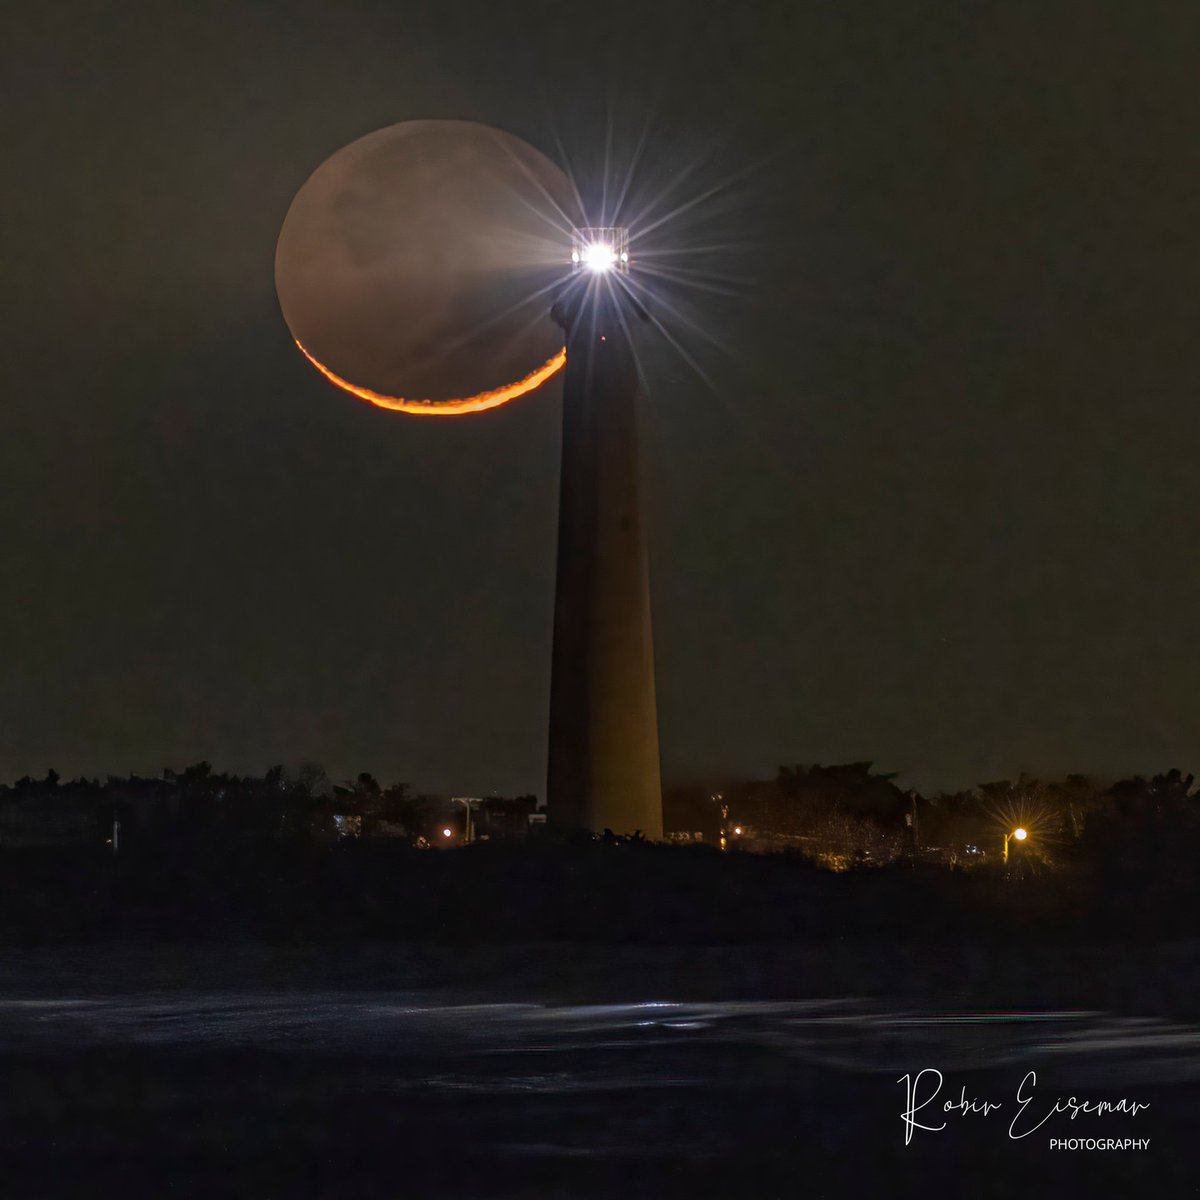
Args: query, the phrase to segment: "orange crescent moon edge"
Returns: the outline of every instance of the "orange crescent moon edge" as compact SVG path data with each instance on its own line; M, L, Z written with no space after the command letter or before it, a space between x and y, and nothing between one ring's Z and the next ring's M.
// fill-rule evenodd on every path
M302 354L323 376L340 389L379 408L416 415L433 416L454 416L484 411L498 407L537 388L562 368L567 360L565 348L544 364L517 382L465 398L444 400L409 400L376 392L354 384L339 376L314 357L298 339L294 339Z

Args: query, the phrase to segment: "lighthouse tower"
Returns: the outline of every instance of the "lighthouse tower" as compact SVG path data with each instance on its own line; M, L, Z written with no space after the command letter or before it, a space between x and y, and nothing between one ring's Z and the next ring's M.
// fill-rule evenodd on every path
M575 235L572 257L576 270L570 288L551 313L565 331L567 359L564 383L557 570L553 642L547 797L549 823L559 828L662 837L662 805L647 548L640 492L638 423L641 388L630 339L630 326L644 315L616 276L629 271L628 235L624 229L583 229Z

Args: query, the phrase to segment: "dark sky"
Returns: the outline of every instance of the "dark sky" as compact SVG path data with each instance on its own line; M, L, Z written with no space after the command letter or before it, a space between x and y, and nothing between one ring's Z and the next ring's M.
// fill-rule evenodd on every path
M746 244L697 261L752 280L737 299L700 299L691 310L732 353L691 345L713 388L669 352L651 347L647 444L662 736L666 777L771 773L779 762L872 759L918 787L955 786L1029 770L1110 773L1200 766L1200 80L1200 9L1184 3L620 3L593 8L531 3L34 4L19 0L0 19L3 148L0 451L0 775L152 772L204 758L234 771L319 760L338 778L364 769L436 790L542 791L556 498L557 387L487 415L432 423L379 412L335 392L298 356L278 313L272 277L275 240L293 194L327 155L370 130L410 118L459 118L497 124L556 156L555 131L585 174L611 120L619 158L650 120L641 191L674 182L681 197L758 166L669 230L682 246L732 238Z

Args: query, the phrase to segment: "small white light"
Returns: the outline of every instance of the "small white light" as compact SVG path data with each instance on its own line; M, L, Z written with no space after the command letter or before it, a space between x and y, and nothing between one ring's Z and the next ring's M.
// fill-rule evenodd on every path
M576 250L572 252L571 259L572 263L578 264L580 260L580 253Z
M621 252L620 259L622 263L628 263L629 259L629 255L628 252Z
M449 828L444 828L442 831L444 837L449 839L452 835L452 830Z

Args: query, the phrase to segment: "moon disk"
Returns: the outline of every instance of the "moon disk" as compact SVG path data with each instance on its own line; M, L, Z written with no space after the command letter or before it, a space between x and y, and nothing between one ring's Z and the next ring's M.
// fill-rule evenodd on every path
M280 231L275 266L277 295L289 330L306 359L335 386L382 409L424 415L457 415L491 409L536 389L566 363L561 331L548 319L549 291L567 272L571 228L583 223L568 179L555 164L514 136L468 121L414 121L392 126L361 138L328 158L296 194Z

